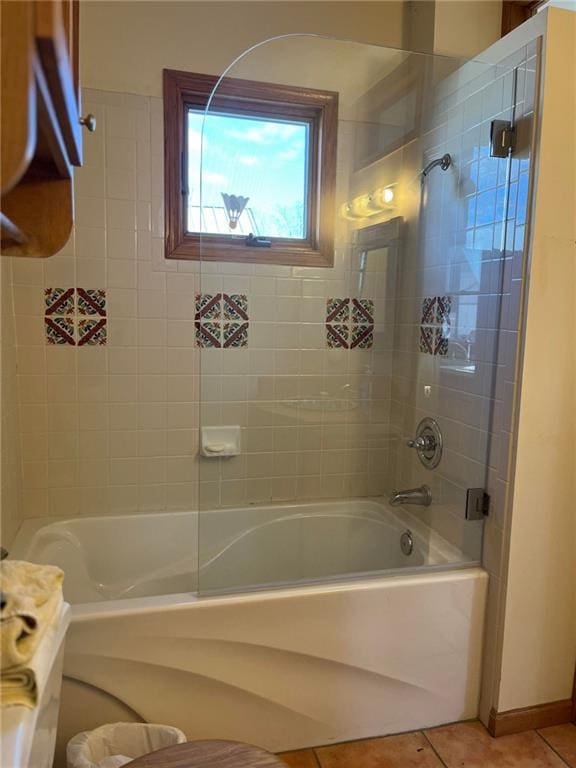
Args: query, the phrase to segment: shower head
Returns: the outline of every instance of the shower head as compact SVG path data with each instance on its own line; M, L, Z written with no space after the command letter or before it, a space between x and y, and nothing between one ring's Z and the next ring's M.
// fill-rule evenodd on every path
M452 159L450 153L445 153L442 157L432 161L428 163L421 173L421 183L424 183L424 181L434 167L439 166L442 170L446 170L450 167L452 163Z

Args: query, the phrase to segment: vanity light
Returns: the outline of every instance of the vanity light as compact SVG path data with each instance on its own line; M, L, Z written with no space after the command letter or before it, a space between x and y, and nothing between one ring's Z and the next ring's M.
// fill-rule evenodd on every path
M390 185L376 190L372 193L371 197L373 200L373 205L377 210L381 210L394 207L394 202L395 194L393 186Z
M370 217L389 209L394 208L395 192L392 184L375 190L371 193L362 195L355 198L350 202L344 204L341 208L341 214L343 218L351 220L361 219Z
M340 214L344 219L351 220L357 220L365 218L367 214L363 213L357 212L352 204L348 203L344 203L340 209Z
M382 192L382 198L385 204L390 205L393 201L395 196L394 191L392 187L385 187Z

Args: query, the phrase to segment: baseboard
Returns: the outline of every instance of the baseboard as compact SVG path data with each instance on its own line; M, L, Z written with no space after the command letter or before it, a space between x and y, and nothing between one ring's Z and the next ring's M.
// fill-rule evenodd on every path
M550 726L568 723L572 721L573 705L573 699L565 700L529 707L511 710L499 713L492 709L489 719L488 730L492 736L497 737Z
M575 672L573 685L572 702L572 720L576 725L576 669Z

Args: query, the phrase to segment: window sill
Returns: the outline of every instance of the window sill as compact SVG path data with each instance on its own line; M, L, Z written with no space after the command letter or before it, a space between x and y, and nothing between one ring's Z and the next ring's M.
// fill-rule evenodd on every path
M315 268L334 267L333 250L327 251L313 249L306 246L296 247L251 247L240 245L227 246L222 244L208 243L200 244L183 242L164 254L167 259L173 259L212 262L235 262L269 264L280 266L305 266Z

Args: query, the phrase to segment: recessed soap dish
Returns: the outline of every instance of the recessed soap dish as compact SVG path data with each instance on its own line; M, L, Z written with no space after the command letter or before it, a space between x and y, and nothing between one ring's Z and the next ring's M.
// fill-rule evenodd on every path
M241 450L241 431L240 426L203 426L201 429L201 454L205 457L212 458L236 456L240 454Z

